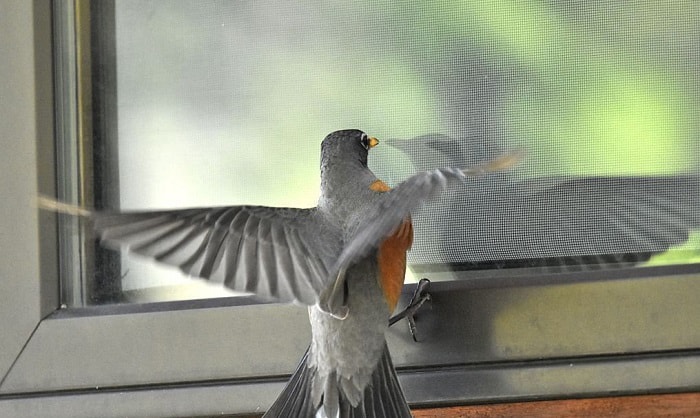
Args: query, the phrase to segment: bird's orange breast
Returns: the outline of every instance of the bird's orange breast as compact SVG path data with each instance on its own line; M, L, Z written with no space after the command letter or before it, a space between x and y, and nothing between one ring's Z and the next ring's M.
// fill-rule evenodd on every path
M380 244L378 251L378 257L379 279L386 300L391 312L395 309L401 292L404 281L406 269L406 253L411 247L413 240L413 229L410 217L407 217L395 231ZM390 187L380 180L376 180L370 185L370 189L376 192L385 192L390 190Z

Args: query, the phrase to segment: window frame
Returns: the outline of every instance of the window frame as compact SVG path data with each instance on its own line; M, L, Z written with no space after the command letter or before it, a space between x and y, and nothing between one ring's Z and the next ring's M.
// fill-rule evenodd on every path
M223 299L153 304L60 309L59 302L59 269L55 215L34 209L36 193L55 194L55 131L52 68L52 2L36 0L32 3L15 0L10 15L1 14L3 36L12 64L1 68L10 90L0 117L18 116L6 124L11 138L2 156L3 193L17 197L4 202L3 230L13 233L0 235L2 269L0 314L4 319L0 340L0 416L124 416L128 415L191 416L223 413L259 413L273 402L308 344L310 336L305 307L274 304L249 305L247 299ZM700 266L694 265L517 278L496 277L434 284L432 307L419 317L420 343L413 343L402 323L391 329L386 337L408 399L415 406L628 394L700 391L700 329L697 325L697 301L700 294ZM503 336L507 349L494 345L493 327L507 312L512 329L540 324L554 324L564 316L559 338L543 341L535 335L518 340ZM557 310L557 305L533 310L529 300L546 300L552 294L565 301L577 301L584 295L588 309ZM611 334L576 343L580 335L593 336L598 329L612 330ZM406 285L401 304L405 302L413 287Z

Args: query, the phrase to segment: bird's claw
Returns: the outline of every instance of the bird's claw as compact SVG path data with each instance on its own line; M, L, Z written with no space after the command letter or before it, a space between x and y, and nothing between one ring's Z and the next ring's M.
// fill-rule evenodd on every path
M414 341L417 342L416 331L415 314L425 302L431 300L431 296L428 292L430 285L430 281L426 278L424 278L419 281L407 307L400 312L389 319L389 327L404 318L406 318L409 325L409 330Z

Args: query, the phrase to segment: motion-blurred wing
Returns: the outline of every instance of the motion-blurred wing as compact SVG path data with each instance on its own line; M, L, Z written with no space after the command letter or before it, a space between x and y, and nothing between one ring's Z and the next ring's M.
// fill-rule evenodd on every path
M399 224L425 201L435 196L442 191L451 183L457 183L469 176L476 176L508 169L519 162L522 157L520 151L506 154L482 164L462 169L449 167L420 172L410 177L388 192L378 195L373 207L368 208L367 213L372 215L364 217L352 236L345 246L332 271L341 271L354 261L366 255L380 244Z
M132 252L152 258L158 262L175 266L187 274L221 283L232 290L250 292L264 297L284 301L296 301L306 304L314 304L328 279L328 272L334 258L339 252L340 240L335 241L333 231L325 231L315 209L274 208L255 206L231 206L233 207L202 208L148 212L116 213L97 213L93 215L95 229L103 243L114 248L125 245Z
M379 195L373 208L368 209L367 213L371 213L358 226L355 233L344 248L336 263L335 271L341 270L354 261L366 255L379 244L386 237L408 216L426 200L441 192L449 183L458 181L466 177L463 170L452 168L442 168L415 174L388 192Z

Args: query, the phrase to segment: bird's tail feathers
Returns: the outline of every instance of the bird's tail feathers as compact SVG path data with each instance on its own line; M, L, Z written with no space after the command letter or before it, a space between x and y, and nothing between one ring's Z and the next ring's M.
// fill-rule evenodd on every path
M385 345L382 355L372 376L369 386L365 389L363 397L357 406L353 406L344 395L340 394L331 409L338 409L329 413L325 405L316 405L312 396L312 388L314 383L315 369L308 367L307 361L309 350L305 353L298 367L285 388L263 418L291 417L310 418L412 418L411 413L400 386L387 346Z
M281 393L271 407L263 416L263 418L306 417L313 418L318 408L314 403L312 399L312 391L314 371L307 364L309 350L308 347L296 370Z

